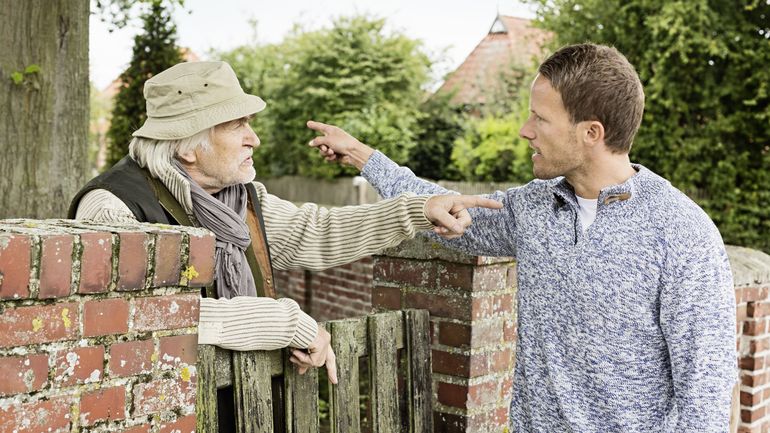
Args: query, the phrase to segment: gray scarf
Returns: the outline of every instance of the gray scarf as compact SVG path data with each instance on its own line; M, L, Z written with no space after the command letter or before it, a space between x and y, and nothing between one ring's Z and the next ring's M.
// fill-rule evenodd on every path
M225 188L213 195L206 192L193 180L178 161L174 160L173 165L181 175L187 179L190 185L193 210L193 215L201 226L213 232L216 237L215 264L215 279L218 297L228 299L237 296L256 296L256 286L246 258L245 251L251 242L248 227L245 221L247 202L247 190L243 184L233 185Z

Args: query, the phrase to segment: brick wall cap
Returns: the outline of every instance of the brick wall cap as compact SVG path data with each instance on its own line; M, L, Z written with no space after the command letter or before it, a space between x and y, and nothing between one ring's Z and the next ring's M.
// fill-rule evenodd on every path
M84 220L49 219L45 220L27 219L5 219L0 221L0 233L35 235L68 234L78 234L100 232L120 233L125 232L164 233L186 233L191 236L196 237L214 236L212 232L204 228L147 223L140 223L102 224Z
M748 248L729 245L726 248L730 263L733 275L734 285L738 287L749 285L766 285L770 284L770 255L760 251Z
M400 245L383 251L380 255L392 257L425 260L430 260L437 259L449 262L465 264L482 265L500 263L507 263L515 260L510 257L496 257L476 256L463 253L446 247L424 236L419 235L413 239L404 241Z

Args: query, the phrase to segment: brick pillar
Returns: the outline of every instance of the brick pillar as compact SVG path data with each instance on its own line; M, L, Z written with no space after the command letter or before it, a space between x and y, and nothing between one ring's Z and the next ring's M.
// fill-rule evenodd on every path
M200 287L212 283L214 236L205 230L144 224L132 226L102 226L68 220L0 220L0 432L130 431L134 433L154 431L191 431L195 429L197 329Z
M372 294L372 306L378 310L392 310L408 308L428 309L431 315L431 340L433 371L435 432L501 432L506 425L511 392L516 320L514 309L515 287L515 265L511 258L476 257L454 252L424 238L406 242L374 259L374 288Z
M762 252L746 248L727 246L734 280L737 309L737 346L739 354L740 380L739 392L736 396L739 400L739 404L734 404L734 412L731 427L733 432L748 433L765 433L770 432L770 256Z

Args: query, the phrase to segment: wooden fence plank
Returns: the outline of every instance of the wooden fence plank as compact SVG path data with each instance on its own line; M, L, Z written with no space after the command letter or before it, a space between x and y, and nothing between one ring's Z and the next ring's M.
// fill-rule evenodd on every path
M359 381L358 354L361 348L356 342L356 337L363 333L364 321L360 319L350 319L342 321L334 321L327 323L332 337L332 348L336 354L338 373L338 384L330 387L330 421L332 433L360 433L359 392Z
M318 373L325 374L325 367L309 369L304 375L299 375L298 370L289 360L291 352L287 350L284 369L286 390L285 397L285 416L287 433L317 433L319 429L318 411L319 407L318 398Z
M370 396L372 433L384 433L397 432L400 428L400 418L398 402L398 392L397 373L398 373L396 340L398 335L402 333L402 312L393 312L368 316L369 348Z
M405 319L407 358L409 367L407 368L408 410L410 433L433 433L431 358L429 326L429 313L425 310L406 310L403 312Z
M339 385L330 387L330 430L335 433L361 433L359 357L369 356L370 408L371 421L367 423L373 433L401 431L398 388L398 349L406 349L406 372L408 421L410 433L428 433L433 431L432 404L432 387L428 312L419 310L409 310L402 312L389 312L361 318L329 322L326 326L332 335L332 346L337 356ZM324 368L311 370L299 377L296 368L288 362L289 350L237 352L204 345L199 347L198 358L197 431L204 433L218 433L217 404L217 388L232 385L235 399L236 425L238 433L264 433L271 432L310 433L319 431L318 374L325 374Z
M196 422L197 426L196 431L200 433L218 433L217 391L216 382L215 359L215 346L207 345L198 345L197 366L197 390L196 413Z
M269 353L264 351L253 351L251 352L233 352L234 390L236 414L236 426L239 433L273 433L273 409L271 383L271 357Z

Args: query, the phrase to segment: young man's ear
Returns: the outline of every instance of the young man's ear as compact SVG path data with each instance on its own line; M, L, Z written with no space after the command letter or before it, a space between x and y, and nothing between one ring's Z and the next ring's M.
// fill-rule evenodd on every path
M598 121L584 121L579 123L578 131L580 136L586 145L594 147L600 144L604 144L605 132L603 124Z

